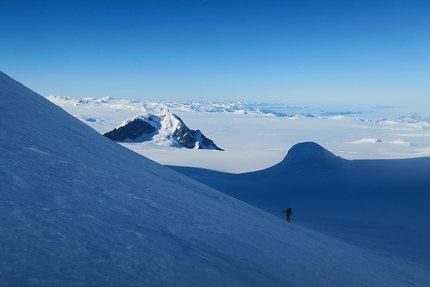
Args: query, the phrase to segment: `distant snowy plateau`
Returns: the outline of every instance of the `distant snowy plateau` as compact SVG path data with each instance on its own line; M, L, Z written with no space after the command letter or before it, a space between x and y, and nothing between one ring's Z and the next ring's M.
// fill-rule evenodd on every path
M306 286L332 287L337 286L430 286L429 175L430 157L418 157L428 153L426 119L374 121L351 119L344 115L325 118L320 115L279 116L255 110L236 109L219 112L196 111L181 104L173 107L168 104L119 100L53 98L65 111L0 71L0 286ZM199 129L224 148L224 152L160 145L152 141L119 144L101 135L139 114L159 114L165 110L177 114L191 128ZM378 154L377 144L389 160L351 160L340 157L337 148L345 148L344 154L367 156L372 153ZM129 149L155 156L172 166L167 167ZM288 223L281 215L286 207L293 207L292 222ZM415 158L395 159L408 153Z
M230 102L221 103L213 102L148 101L126 100L118 100L108 97L98 99L92 98L73 98L48 95L47 99L64 109L102 134L106 133L143 114L151 114L158 115L167 111L181 119L191 129L200 130L217 145L226 151L219 153L209 151L198 153L179 148L179 144L172 143L172 132L160 132L152 140L136 142L130 141L121 144L162 164L198 167L237 173L264 169L280 162L290 147L299 142L311 141L316 142L337 155L347 159L392 159L430 156L430 117L418 115L416 111L387 106L355 107L342 108L335 105L327 107L289 106L285 104Z

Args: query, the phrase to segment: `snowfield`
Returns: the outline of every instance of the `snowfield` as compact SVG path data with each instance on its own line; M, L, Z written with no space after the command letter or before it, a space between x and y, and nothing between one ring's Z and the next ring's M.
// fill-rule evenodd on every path
M392 159L430 156L430 119L427 114L419 115L413 109L389 107L357 106L354 111L348 107L334 106L329 108L317 106L253 103L180 102L176 101L156 102L152 101L118 100L107 97L99 99L89 98L78 99L58 96L48 96L47 98L102 134L117 127L126 120L134 117L140 113L161 113L165 108L178 115L190 129L200 130L209 138L225 150L222 154L209 151L194 152L163 145L162 140L158 143L122 143L127 147L161 164L205 168L220 171L237 173L261 170L279 163L291 147L297 143L309 141L316 142L337 155L347 159ZM425 108L420 113L428 113Z
M175 170L245 202L249 203L278 217L286 217L280 212L288 206L293 208L294 219L297 224L311 228L332 236L344 239L378 253L382 253L388 256L395 256L430 266L430 210L428 206L430 199L430 178L428 174L430 163L430 157L405 159L377 160L346 160L339 157L313 142L295 144L280 163L267 169L250 173L234 174L187 167L171 166Z
M137 154L106 138L53 104L0 72L0 93L2 101L0 108L0 190L1 194L0 243L0 284L4 286L28 286L32 285L55 286L341 286L430 286L430 267L393 257L381 256L345 242L294 224L288 224L283 220L224 194Z

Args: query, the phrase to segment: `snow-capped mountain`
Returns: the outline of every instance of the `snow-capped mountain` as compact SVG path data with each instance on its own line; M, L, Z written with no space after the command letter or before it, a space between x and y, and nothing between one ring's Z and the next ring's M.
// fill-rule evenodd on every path
M430 117L423 117L415 113L408 116L402 116L395 119L396 122L412 124L415 124L421 126L422 128L427 130L430 129Z
M181 146L192 149L209 149L223 151L214 142L205 136L203 134L200 130L190 130L185 124L176 114L172 113L168 110L163 110L160 114L156 115L150 114L139 115L122 123L118 128L103 134L106 137L115 141L134 141L138 142L151 141L156 144L167 144L173 146Z
M0 72L0 152L0 255L0 284L7 286L259 286L430 286L430 276L427 268L392 258L380 256L338 240L284 221L171 170L133 152L111 141L37 94Z

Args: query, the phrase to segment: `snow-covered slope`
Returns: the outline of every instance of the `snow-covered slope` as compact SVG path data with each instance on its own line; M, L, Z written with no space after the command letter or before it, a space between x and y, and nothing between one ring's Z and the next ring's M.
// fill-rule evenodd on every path
M163 110L157 115L147 113L136 116L124 122L118 127L102 135L115 141L132 141L141 142L150 141L155 144L162 144L171 146L184 147L194 149L203 149L218 150L223 151L213 141L203 135L200 130L190 130L185 124L176 114L172 113L168 110Z
M430 286L430 271L424 267L375 255L343 242L284 221L221 193L136 154L101 135L43 98L0 72L0 196L0 284L7 286L231 286Z
M430 199L430 179L429 174L430 158L420 158L396 160L346 160L336 156L316 143L306 142L293 146L283 160L278 164L270 168L255 172L239 174L231 174L191 168L171 167L181 172L226 193L280 217L287 206L292 207L296 222L316 229L331 235L343 238L378 252L386 253L422 263L430 266L430 210L428 206Z

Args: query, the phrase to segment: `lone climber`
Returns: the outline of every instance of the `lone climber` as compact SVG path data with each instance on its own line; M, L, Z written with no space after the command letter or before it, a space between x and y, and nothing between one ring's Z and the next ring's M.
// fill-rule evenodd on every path
M289 206L286 210L282 211L282 213L286 213L286 218L288 222L290 222L292 213L292 210Z

